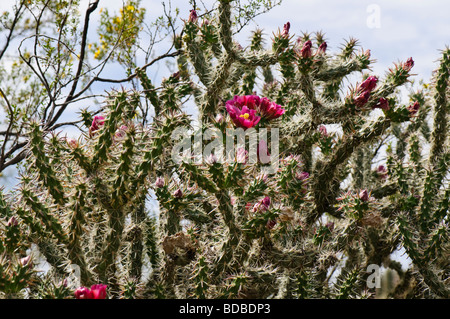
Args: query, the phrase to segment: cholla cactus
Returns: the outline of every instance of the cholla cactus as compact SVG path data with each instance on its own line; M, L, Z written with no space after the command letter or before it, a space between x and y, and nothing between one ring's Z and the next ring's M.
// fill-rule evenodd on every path
M217 16L202 18L192 11L186 21L182 36L175 40L182 53L178 58L180 71L164 81L158 90L141 69L136 70L144 91L112 91L100 117L84 113L87 133L74 141L43 130L39 123L31 123L28 165L15 192L0 197L1 226L0 290L8 296L21 294L26 286L36 296L93 298L92 288L100 298L358 298L377 296L375 288L367 285L369 264L397 270L400 282L390 293L390 297L449 297L448 232L448 120L449 49L444 52L431 90L413 94L410 106L401 104L395 94L397 88L407 83L414 63L412 58L391 68L384 78L368 74L342 96L343 80L350 73L367 71L372 63L369 51L355 52L356 41L351 39L337 55L330 54L322 35L305 34L294 40L289 22L273 36L271 48L264 49L262 31L256 31L249 48L243 48L233 40L231 1L221 0ZM193 135L184 137L190 141L210 129L224 130L237 127L248 129L279 128L279 158L277 169L268 172L261 160L252 162L247 151L240 149L232 162L221 161L217 153L197 162L188 155L186 161L176 162L172 156L177 144L172 134L181 127ZM51 267L44 278L29 262L20 262L33 245ZM155 108L155 120L147 127L138 125L136 116L143 98ZM182 109L184 98L193 95L200 111L200 125L198 129ZM403 247L413 263L405 272L390 254ZM146 198L151 192L159 204L159 214L153 217L146 209ZM258 146L260 156L274 154L267 140ZM79 281L61 285L75 267L79 270ZM381 167L377 162L383 145L388 145L386 162ZM263 74L264 81L258 93L258 72ZM281 72L279 80L272 73L275 67ZM422 151L428 144L431 150L428 154ZM431 130L427 120L430 116L433 123ZM397 143L385 144L388 137ZM332 124L341 130L331 130Z

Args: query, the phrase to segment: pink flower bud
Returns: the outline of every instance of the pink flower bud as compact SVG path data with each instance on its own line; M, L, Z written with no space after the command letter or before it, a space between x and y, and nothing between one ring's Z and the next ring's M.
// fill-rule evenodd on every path
M326 42L322 42L319 47L316 53L318 55L325 54L327 48L327 44Z
M310 41L306 41L303 45L301 50L301 54L303 58L308 58L312 56L311 48L312 46L312 42Z
M181 198L183 196L183 192L180 190L182 189L178 189L174 192L173 196L176 198Z
M377 172L380 173L386 173L387 171L386 167L384 165L380 165L379 167L378 165Z
M92 296L90 289L86 287L80 287L76 289L74 293L76 299L93 299Z
M216 123L222 123L224 120L224 116L220 113L218 113L215 118Z
M101 284L91 285L91 299L106 299L106 295L107 297L106 291L107 285Z
M289 37L290 23L291 22L286 22L288 23L284 24L283 30L281 34L281 36L286 38Z
M71 138L67 138L69 139L66 139L66 141L69 147L73 149L77 148L79 145L77 140Z
M267 209L269 208L271 201L270 197L266 196L261 202L262 205Z
M323 135L321 136L327 137L328 135L326 127L324 125L320 125L319 128L319 132Z
M418 111L420 107L419 101L418 103L417 101L413 104L408 106L407 108L411 115L415 115Z
M370 97L370 93L369 91L365 91L360 94L354 99L354 102L357 107L361 107L365 105L368 101Z
M359 194L359 198L363 201L365 202L369 200L369 195L366 189L362 190Z
M126 134L126 132L128 128L126 125L121 125L119 129L116 131L115 136L118 138L124 137Z
M156 186L154 187L161 188L164 186L164 180L160 177L159 176L156 180L154 185Z
M412 68L414 65L414 61L411 56L404 64L403 62L403 69L409 72Z
M32 266L31 256L27 256L22 258L19 260L19 262L23 267L25 267L27 266L31 268Z
M381 166L378 166L377 170L377 174L378 174L380 178L385 179L387 176L387 170L385 166L383 165L379 165Z
M305 180L309 178L309 173L307 172L300 172L302 173L298 173L295 175L296 179L304 181L302 180Z
M18 223L17 219L13 216L8 220L7 225L7 227L16 226L18 225Z
M188 22L196 23L198 19L198 17L196 11L197 10L192 9L191 11L190 9L189 19L188 17Z
M371 93L376 86L378 81L378 78L374 76L370 76L360 84L357 89L357 92L364 92L366 91Z
M375 108L379 108L383 110L389 110L390 108L388 100L382 97L381 97L375 106L372 107Z

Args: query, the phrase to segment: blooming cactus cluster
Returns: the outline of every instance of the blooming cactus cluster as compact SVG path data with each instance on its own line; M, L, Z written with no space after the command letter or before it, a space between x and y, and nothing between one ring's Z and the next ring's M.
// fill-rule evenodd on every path
M449 297L448 278L448 215L449 191L445 179L448 174L448 90L450 52L445 49L432 86L412 94L410 106L404 105L396 95L397 88L408 82L414 62L410 59L391 68L384 78L368 73L345 98L341 96L347 76L356 72L368 72L371 63L369 51L356 52L356 40L349 40L340 52L332 54L321 34L304 34L296 39L288 22L273 38L271 48L264 48L261 30L256 32L247 48L234 42L231 1L219 1L218 10L201 16L191 10L180 37L176 38L178 72L154 86L143 69L135 70L143 91L111 91L99 116L83 111L84 131L78 140L69 140L48 132L38 123L31 123L29 130L29 155L19 187L11 194L0 193L0 291L12 296L23 293L25 288L40 297L45 286L48 295L83 299L120 298L339 298L387 296L395 298L418 297ZM245 134L266 129L272 134L252 144L251 137L229 154L233 161L221 162L216 152L205 152L221 145L230 130L242 128ZM32 244L48 262L55 283L73 277L73 267L79 269L80 276L65 287L44 283L34 270L36 263L24 260ZM370 264L397 272L399 282L390 290L377 290L368 284ZM189 99L198 105L200 125L196 126L182 108ZM258 149L259 156L279 154L270 169L261 161L251 161L251 145ZM142 102L154 107L154 116L149 125L143 125ZM403 249L413 265L405 271L393 255ZM208 154L201 161L193 160L197 148ZM174 161L174 155L183 147L186 155L182 161ZM158 202L158 213L148 207ZM435 122L432 128L427 123L429 117ZM209 132L222 133L211 139ZM277 79L273 72L274 68L281 73ZM181 142L174 137L181 130ZM430 155L421 151L426 147L430 149Z

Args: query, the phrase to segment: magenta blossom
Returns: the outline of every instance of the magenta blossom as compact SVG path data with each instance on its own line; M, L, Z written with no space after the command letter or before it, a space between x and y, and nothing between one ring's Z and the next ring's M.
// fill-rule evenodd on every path
M275 119L281 116L285 111L281 106L264 97L262 98L256 95L249 95L239 96L235 95L234 98L226 102L226 108L235 125L246 129L257 125L261 118L261 117L267 120Z
M181 189L177 189L174 193L175 194L173 194L175 198L182 198L183 196L183 191L182 193Z
M245 104L241 109L231 104L226 104L226 108L234 124L239 127L246 129L256 126L260 122L261 117L256 115L256 110L249 109Z
M76 299L106 299L107 295L106 291L107 285L101 284L94 284L96 285L92 285L90 289L86 287L80 287L74 292Z
M270 120L275 119L279 117L285 113L285 109L284 109L279 105L271 101L267 98L263 97L262 99L261 97L260 103L258 107L258 109L260 113L265 119Z
M107 285L101 284L91 285L91 294L92 298L90 299L106 299L107 293L106 295L106 291Z
M75 294L76 299L93 299L92 296L90 289L86 287L79 287L79 288L75 290L74 294Z
M161 188L164 186L164 180L160 177L159 176L156 180L154 185L156 186L154 187Z

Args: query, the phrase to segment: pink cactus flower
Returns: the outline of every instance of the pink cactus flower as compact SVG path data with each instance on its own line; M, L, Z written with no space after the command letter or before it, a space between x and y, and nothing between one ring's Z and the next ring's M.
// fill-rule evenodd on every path
M262 117L268 120L276 119L285 113L285 109L284 109L279 105L275 103L264 97L260 99L260 103L258 107L258 109Z
M82 286L75 290L74 294L77 300L78 299L106 299L107 295L106 291L107 285L103 284L94 284L96 285L92 285L90 289Z
M92 299L106 299L107 294L106 291L107 285L103 284L97 284L91 286L91 291L90 289Z
M264 97L262 98L256 95L246 95L242 96L234 96L233 99L226 102L226 108L236 126L246 128L255 126L259 121L261 117L267 120L275 119L281 116L286 111L281 106ZM255 120L249 122L245 122L244 119L248 121L251 117ZM244 115L248 112L248 116ZM256 115L257 112L260 116Z
M256 126L260 122L261 117L256 115L256 110L249 109L245 104L241 109L231 104L226 104L226 108L234 124L239 127L246 129Z

